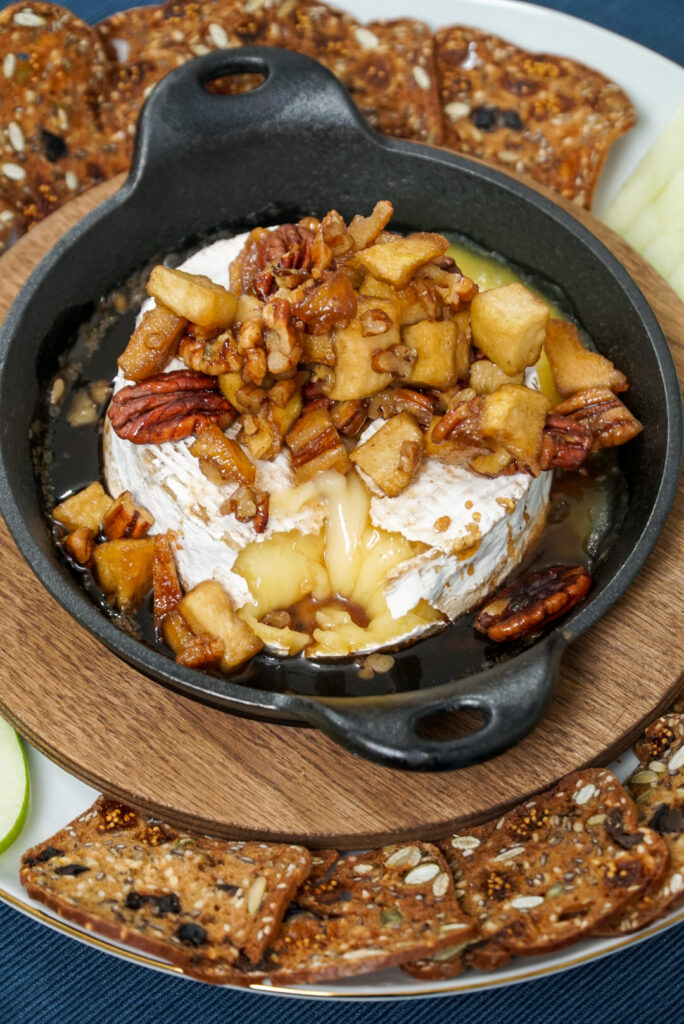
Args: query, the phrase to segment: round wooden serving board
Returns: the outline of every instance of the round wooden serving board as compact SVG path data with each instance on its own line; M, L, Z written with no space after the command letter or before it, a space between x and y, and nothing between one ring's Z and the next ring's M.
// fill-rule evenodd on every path
M487 819L582 766L607 763L629 746L646 722L667 706L681 681L684 574L681 534L684 517L684 484L655 552L623 598L598 624L569 646L552 706L536 729L515 748L482 765L447 773L407 773L370 764L343 751L317 731L236 717L178 696L118 660L82 628L43 590L0 523L0 616L3 638L0 648L0 709L30 742L69 771L107 793L154 812L177 824L227 837L297 840L312 846L362 847L410 837L430 839L447 833L453 825ZM36 263L71 225L120 187L119 177L76 199L35 228L0 260L0 320ZM684 379L684 306L651 267L591 215L570 207L615 253L640 284L669 338L680 375Z

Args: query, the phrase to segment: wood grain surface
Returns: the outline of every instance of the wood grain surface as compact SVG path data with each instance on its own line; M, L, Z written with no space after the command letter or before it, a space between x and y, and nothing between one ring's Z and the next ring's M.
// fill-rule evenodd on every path
M485 820L583 765L608 763L631 743L645 723L666 707L683 682L684 562L683 552L684 486L680 486L675 506L659 543L632 587L599 623L575 642L565 655L556 694L544 719L521 744L485 764L457 771L424 775L375 766L348 754L316 731L231 716L174 694L117 659L69 617L34 578L1 523L0 621L4 624L0 650L0 709L27 739L64 768L98 788L184 826L229 837L261 837L272 840L299 840L311 846L360 847L408 837L435 838L457 824ZM74 200L28 234L0 260L0 320L31 270L65 230L117 189L123 179L117 178ZM684 379L684 306L653 269L615 235L584 211L567 207L610 247L632 274L653 307L670 342L680 376Z

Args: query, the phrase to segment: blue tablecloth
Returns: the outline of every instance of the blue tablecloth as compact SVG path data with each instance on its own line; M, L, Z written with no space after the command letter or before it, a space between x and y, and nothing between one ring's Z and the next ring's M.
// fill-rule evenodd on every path
M281 1024L394 1024L410 1020L412 1024L436 1024L455 1019L481 1024L608 1024L623 1020L632 1024L654 1024L655 1020L676 1024L684 1023L684 924L606 959L553 977L481 993L420 1001L358 1003L325 1001L277 1000L267 996L217 989L158 974L133 964L121 962L46 929L0 903L0 1024L162 1024L248 1024L277 1018ZM544 6L571 13L631 38L680 63L684 63L684 0L558 0L546 0ZM67 6L92 22L124 6L121 0L72 0Z

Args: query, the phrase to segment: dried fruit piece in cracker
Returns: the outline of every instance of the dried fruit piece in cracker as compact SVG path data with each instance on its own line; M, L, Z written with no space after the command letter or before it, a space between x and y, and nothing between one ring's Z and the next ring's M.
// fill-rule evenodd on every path
M446 978L462 972L464 963L486 971L503 965L514 955L532 955L559 949L595 931L599 924L621 909L664 874L669 859L666 846L654 830L638 826L636 807L611 772L589 769L566 777L554 789L508 812L498 822L449 837L438 844L449 860L463 911L478 922L478 941L441 962L434 959L407 967L412 975L423 978Z
M2 89L0 103L0 123L6 125L10 152L4 153L0 169L0 196L30 227L77 193L125 169L127 161L117 145L101 133L97 105L107 86L107 58L98 37L91 28L63 7L34 1L14 4L0 12L0 65L2 69Z
M600 173L611 145L636 122L636 113L627 95L611 80L570 58L528 52L501 38L476 29L454 26L436 32L437 65L444 122L444 143L448 148L491 161L507 170L527 175L588 209Z
M684 714L668 714L658 719L648 727L633 749L640 760L639 766L627 782L626 788L637 804L639 825L649 827L662 836L670 854L669 865L664 877L644 892L631 906L602 923L594 933L607 936L620 935L640 929L684 902Z
M246 960L257 962L276 933L286 907L297 888L310 872L310 855L303 847L250 842L226 842L182 832L101 796L88 811L50 839L24 853L19 877L31 896L71 921L199 973L214 962L234 963L242 952Z

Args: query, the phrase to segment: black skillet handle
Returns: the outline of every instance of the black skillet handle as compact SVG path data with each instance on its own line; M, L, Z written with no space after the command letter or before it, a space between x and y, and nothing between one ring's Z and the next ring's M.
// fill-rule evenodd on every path
M425 691L399 696L395 706L374 706L372 698L363 701L355 700L353 709L347 710L344 699L306 702L307 706L297 709L302 716L348 750L370 760L396 768L425 771L448 770L485 761L518 742L527 734L541 715L551 693L562 653L568 638L559 631L520 655L481 673L435 688L427 700ZM479 730L468 735L442 741L424 738L419 731L421 721L443 712L467 710L480 713L485 723Z
M130 179L157 177L161 168L176 165L179 156L187 158L187 178L195 177L210 160L230 158L230 144L257 136L262 146L264 138L272 142L272 159L277 166L280 148L287 145L287 135L295 131L301 141L301 133L308 129L319 134L333 131L337 137L370 131L348 95L335 77L319 63L302 55L277 48L247 47L217 51L190 61L167 75L155 88L146 102L139 122L135 155ZM264 82L252 91L232 96L212 94L206 90L205 84L229 74L256 73L264 75Z

